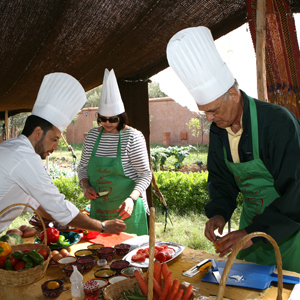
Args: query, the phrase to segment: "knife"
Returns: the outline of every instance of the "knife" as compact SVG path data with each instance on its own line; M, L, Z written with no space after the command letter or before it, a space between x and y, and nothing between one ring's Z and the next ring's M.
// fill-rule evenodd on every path
M214 259L209 260L212 262L212 267L211 269L214 276L218 283L220 283L221 278L220 274L218 270L218 268Z
M199 268L211 260L208 259L206 259L202 261L190 269L181 274L184 276L191 277L192 277L200 272Z

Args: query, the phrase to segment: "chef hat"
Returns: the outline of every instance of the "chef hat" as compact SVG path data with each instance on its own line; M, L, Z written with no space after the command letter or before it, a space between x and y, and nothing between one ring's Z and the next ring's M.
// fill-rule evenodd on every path
M170 40L167 46L167 57L169 64L177 74L189 91L195 100L200 105L205 105L215 100L227 92L234 82L234 78L231 72L220 56L215 46L213 38L209 29L205 27L201 26L184 29L175 34Z
M113 68L110 72L106 69L105 69L103 82L101 94L99 103L98 112L100 115L105 116L113 116L118 115L124 112L125 112L124 104L123 103L119 89L116 77Z
M63 132L85 103L86 101L86 94L81 84L73 77L65 73L52 73L45 76L39 90L37 98L32 111L32 115L40 117L46 120Z

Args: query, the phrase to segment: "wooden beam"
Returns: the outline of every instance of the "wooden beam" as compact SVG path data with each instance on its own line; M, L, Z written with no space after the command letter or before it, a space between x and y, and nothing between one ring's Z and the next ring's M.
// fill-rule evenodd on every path
M256 37L256 56L257 78L257 89L258 99L268 102L267 90L266 79L266 64L265 60L266 28L266 0L257 1L257 6Z
M6 140L10 139L9 138L9 122L8 115L8 111L5 111L5 124L6 136Z

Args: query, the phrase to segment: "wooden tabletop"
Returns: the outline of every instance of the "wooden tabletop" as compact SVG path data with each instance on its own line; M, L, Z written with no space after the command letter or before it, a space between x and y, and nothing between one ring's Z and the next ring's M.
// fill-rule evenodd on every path
M216 255L203 251L186 248L180 256L168 263L169 269L173 274L173 279L177 278L180 282L184 282L192 284L194 288L194 293L197 299L208 299L210 294L217 295L219 286L218 284L202 282L201 281L203 274L199 273L191 278L183 276L182 272L190 268L199 262L207 258L213 258L217 261L226 261L226 258L221 259ZM40 280L30 285L19 287L10 287L0 285L0 299L6 300L10 299L27 300L43 300L48 299L43 296L41 288L42 283L48 280L55 279L62 279L64 282L64 288L65 290L56 300L71 300L71 293L69 289L71 284L68 278L62 270L57 266L48 266L45 276ZM275 285L263 291L236 287L226 287L224 296L237 300L259 299L266 300L272 300L276 299L277 293L277 287ZM83 240L67 249L72 253L80 249L86 249L90 243ZM100 268L96 264L93 269L87 273L83 274L84 278L84 282L94 278L94 272ZM282 300L287 300L294 285L284 285ZM282 274L300 277L300 274L294 272L284 271ZM32 243L33 239L24 239L24 243ZM115 257L115 259L120 259L119 257Z

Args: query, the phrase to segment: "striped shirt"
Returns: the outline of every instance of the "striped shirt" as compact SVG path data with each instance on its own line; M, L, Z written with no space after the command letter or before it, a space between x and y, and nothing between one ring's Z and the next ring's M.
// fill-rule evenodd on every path
M150 168L148 154L145 139L141 132L129 126L126 131L121 133L121 158L125 175L137 183L136 184L134 189L139 191L142 195L144 204L147 212L149 212L145 191L151 183L152 175ZM87 167L97 138L99 134L98 127L96 127L89 131L85 139L80 163L78 168L79 183L82 178L88 178ZM102 157L116 157L119 138L119 134L103 133L100 140L95 156Z

